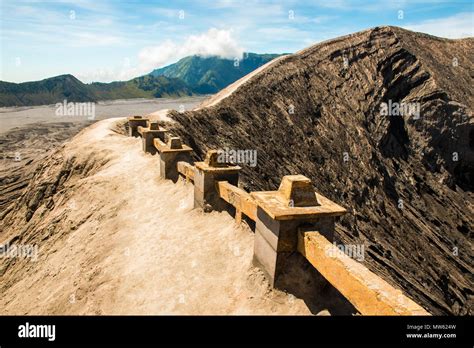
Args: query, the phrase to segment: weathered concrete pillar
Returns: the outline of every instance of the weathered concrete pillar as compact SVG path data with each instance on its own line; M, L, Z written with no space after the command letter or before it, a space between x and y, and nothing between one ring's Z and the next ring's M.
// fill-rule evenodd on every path
M220 198L217 186L217 181L227 181L233 185L238 186L238 181L240 168L241 167L218 162L218 150L211 150L208 151L204 162L196 162L195 167L196 169L194 179L194 207L203 209L207 212L214 210L220 211L225 209L228 204Z
M147 127L143 127L139 126L138 131L142 137L142 148L145 153L149 153L153 154L157 152L153 142L155 138L158 138L164 142L165 140L165 136L168 131L159 127L158 122L149 122Z
M254 264L260 267L268 278L272 286L277 287L279 278L285 269L286 262L290 255L297 251L298 239L298 231L318 231L329 240L333 241L335 217L345 214L346 210L315 192L309 179L301 175L292 175L283 177L278 191L251 192L251 196L255 199L257 206L257 214L254 244Z
M140 126L144 127L147 125L148 119L144 118L141 116L131 116L133 117L128 117L129 132L129 136L139 137L138 128Z
M154 145L160 156L160 176L161 178L173 180L175 183L179 177L179 173L177 169L177 162L181 161L190 162L191 158L190 154L193 150L189 146L182 144L181 139L182 138L169 136L166 144L159 138L153 139Z

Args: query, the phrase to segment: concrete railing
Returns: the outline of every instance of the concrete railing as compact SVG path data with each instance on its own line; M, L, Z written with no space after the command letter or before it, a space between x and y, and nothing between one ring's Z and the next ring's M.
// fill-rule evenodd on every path
M338 291L354 305L362 315L429 315L426 311L413 301L404 295L401 290L396 289L355 260L345 254L318 232L307 231L298 233L298 250L318 271L322 276L338 289Z
M177 162L177 169L180 175L181 175L185 178L187 182L193 181L194 183L194 176L195 170L194 166L187 162L182 161L178 161L180 162Z
M236 209L235 218L236 222L240 224L242 218L242 214L244 214L249 218L254 221L257 219L257 205L255 201L251 196L251 195L242 189L231 184L226 181L217 181L219 197L224 200L231 205Z
M304 256L318 271L333 286L363 315L430 315L427 311L358 262L343 253L333 244L335 221L337 217L346 214L345 209L327 198L314 191L311 180L302 175L292 175L284 176L278 191L261 191L249 193L238 187L240 167L227 163L219 163L217 150L212 150L208 152L204 161L191 164L191 148L183 144L180 138L173 136L153 122L146 119L135 116L129 119L129 136L142 136L143 151L160 154L160 176L165 179L170 179L176 182L180 175L194 184L194 208L202 208L205 212L227 210L230 206L234 208L236 222L240 224L243 215L255 222L254 254L253 263L262 269L273 287L278 287L287 259L297 251Z

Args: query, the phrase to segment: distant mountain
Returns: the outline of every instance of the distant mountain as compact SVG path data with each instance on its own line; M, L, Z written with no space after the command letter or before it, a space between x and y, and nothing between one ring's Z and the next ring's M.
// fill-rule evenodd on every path
M170 96L175 96L192 95L193 91L182 81L178 79L169 78L162 76L155 77L151 76L146 76L138 77L128 81L123 81L108 83L99 83L85 84L71 75L62 75L39 81L20 83L12 83L0 81L0 107L13 106L46 105L61 102L66 99L70 102L95 102L101 100L108 100L132 98L150 98Z
M168 78L164 76L156 76L146 75L127 81L122 81L107 83L98 83L98 82L88 85L91 91L96 95L98 100L107 100L133 98L145 98L192 95L193 91L186 83L179 79L175 78Z
M88 86L80 81L72 75L62 75L38 81L19 83L12 83L0 81L0 106L16 106L39 105L56 103L65 99L78 102L93 101L97 100L95 95Z
M281 55L278 54L267 54L245 53L243 59L237 62L231 59L225 59L214 56L209 57L193 56L189 56L182 59L175 63L160 69L156 69L149 74L152 76L165 76L169 78L177 78L182 80L192 88L196 93L205 94L215 93L273 59Z
M79 102L135 98L151 98L173 96L182 96L196 94L207 94L216 92L278 56L277 54L262 54L246 53L243 59L235 66L233 60L216 57L208 57L190 56L182 59L176 63L160 69L155 70L149 74L126 81L120 81L108 83L97 83L85 84L72 75L62 75L38 81L19 83L13 83L0 81L0 107L15 106L45 105L61 102L65 99L71 102Z

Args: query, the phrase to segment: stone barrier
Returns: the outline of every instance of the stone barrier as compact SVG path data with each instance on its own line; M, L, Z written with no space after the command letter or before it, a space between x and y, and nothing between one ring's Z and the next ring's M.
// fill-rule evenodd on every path
M128 124L129 136L136 137L141 136L138 132L138 127L140 126L144 127L147 125L148 119L144 118L141 116L130 116L132 117L128 117Z
M336 218L345 214L345 209L315 191L309 178L302 175L285 175L277 191L259 191L249 193L238 187L240 167L229 163L219 163L217 150L208 151L204 161L191 164L191 148L183 144L180 138L171 135L154 123L138 116L128 118L130 136L143 136L143 151L153 153L149 147L154 148L160 157L160 176L164 179L170 179L176 182L181 174L189 182L194 183L194 207L202 209L206 212L228 210L229 206L235 208L235 221L240 224L243 214L255 222L254 254L253 259L254 264L261 268L272 286L278 288L280 278L288 269L287 259L294 253L300 253L315 267L322 276L345 296L362 315L430 315L427 311L355 260L344 254L333 243Z
M212 150L207 152L205 161L195 163L194 192L194 208L201 208L207 211L215 210L220 211L225 210L227 203L219 196L218 185L218 181L226 181L233 185L238 186L238 181L240 168L241 167L218 162L218 150Z
M190 153L191 155L192 150L189 146L182 144L180 137L169 136L166 144L159 138L153 139L153 144L159 154L160 158L160 176L164 179L169 179L175 182L178 180L179 174L177 167L177 163L180 161L189 162L191 159Z

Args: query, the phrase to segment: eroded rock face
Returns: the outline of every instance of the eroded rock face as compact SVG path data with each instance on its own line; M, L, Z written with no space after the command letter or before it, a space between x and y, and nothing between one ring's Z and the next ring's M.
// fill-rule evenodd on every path
M472 254L470 241L473 227L474 143L472 75L474 39L448 40L391 27L381 27L322 43L281 59L249 80L217 105L192 112L171 114L177 122L172 130L194 148L197 157L202 160L207 150L226 147L238 149L257 149L258 165L254 168L244 166L242 177L246 189L251 191L277 189L284 174L302 174L311 178L316 190L351 211L337 224L337 238L341 243L365 245L365 265L390 282L401 287L417 302L434 314L472 314ZM419 105L419 115L383 116L380 109L383 103Z
M68 139L76 135L79 131L92 123L88 121L74 123L72 122L63 122L43 124L37 123L14 129L0 136L0 149L4 156L1 160L2 166L0 170L0 220L15 208L12 203L19 199L23 192L28 186L31 180L41 167L48 168L43 162L46 157L55 149ZM46 183L38 183L38 190L31 190L27 193L31 199L30 207L36 207L44 193L50 193L51 191L44 188L50 184Z

